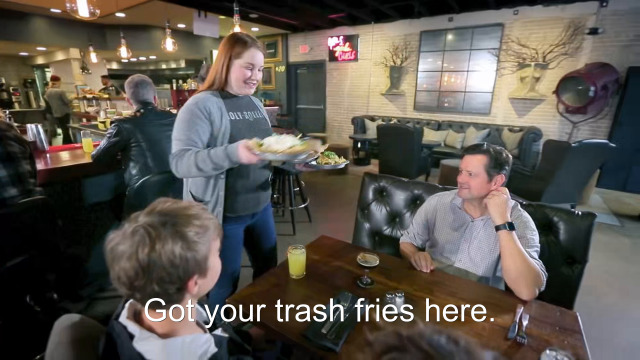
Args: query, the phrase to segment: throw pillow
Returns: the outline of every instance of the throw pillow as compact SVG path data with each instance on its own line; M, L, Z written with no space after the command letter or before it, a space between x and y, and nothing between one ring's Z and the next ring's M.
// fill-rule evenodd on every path
M428 128L424 128L423 137L423 141L429 140L434 141L438 141L440 144L440 146L443 146L445 140L449 132L448 130L436 131Z
M458 149L461 149L464 141L465 135L465 133L457 133L451 130L448 130L448 132L447 136L445 140L445 145L451 147Z
M505 148L505 145L501 138L501 135L502 129L498 130L489 131L491 132L485 140L485 142Z
M513 156L517 157L519 153L519 144L525 131L521 130L516 132L510 131L512 130L508 128L504 128L502 132L502 141L504 142L506 150Z
M382 120L373 121L366 119L365 120L365 125L366 133L365 133L367 137L376 138L377 136L377 126L384 123L383 122Z
M471 126L467 129L463 143L463 147L466 147L470 145L478 143L483 142L489 133L490 129L480 130L475 129L475 127Z

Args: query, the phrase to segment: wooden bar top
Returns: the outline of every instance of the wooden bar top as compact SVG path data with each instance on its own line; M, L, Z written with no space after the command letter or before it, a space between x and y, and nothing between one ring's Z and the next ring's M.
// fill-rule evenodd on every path
M356 258L360 252L370 250L323 235L307 245L305 278L295 280L290 278L286 260L229 298L227 302L237 307L242 304L241 311L246 314L250 305L262 304L266 305L258 325L267 331L317 353L324 358L336 358L353 359L360 353L365 331L374 332L379 330L379 324L373 321L358 323L343 345L339 354L319 349L302 335L310 322L284 321L277 320L276 303L298 305L305 304L312 307L318 304L325 304L340 291L345 290L369 300L371 304L382 304L387 291L404 290L405 302L413 307L414 321L426 322L427 315L426 302L439 306L441 315L444 307L450 304L460 309L462 304L482 304L486 309L486 320L479 322L471 320L470 308L464 309L465 319L449 322L443 319L436 321L436 309L429 310L430 325L452 329L474 339L484 347L500 353L507 358L520 359L538 359L545 348L554 347L570 352L576 360L590 358L578 313L537 300L527 302L519 299L511 293L437 270L427 273L416 271L406 260L378 252L380 262L378 266L371 269L370 276L376 283L373 287L366 289L357 286L356 281L364 272L364 268L357 264ZM518 304L524 304L524 311L531 316L527 329L528 345L522 345L513 340L507 340L506 336ZM385 325L392 327L405 327L413 325L399 320Z
M39 187L51 183L62 182L85 177L99 175L118 170L122 165L118 162L108 165L92 163L90 154L84 152L81 145L77 144L78 148L60 151L55 151L53 146L48 152L38 152L34 153L37 170L37 178Z

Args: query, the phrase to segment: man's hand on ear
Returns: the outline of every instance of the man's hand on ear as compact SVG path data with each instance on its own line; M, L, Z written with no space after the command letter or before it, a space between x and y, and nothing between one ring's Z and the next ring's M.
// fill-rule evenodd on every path
M503 224L511 220L510 215L510 208L509 204L510 196L508 189L505 187L500 187L495 190L491 191L484 199L484 204L494 224L497 225Z

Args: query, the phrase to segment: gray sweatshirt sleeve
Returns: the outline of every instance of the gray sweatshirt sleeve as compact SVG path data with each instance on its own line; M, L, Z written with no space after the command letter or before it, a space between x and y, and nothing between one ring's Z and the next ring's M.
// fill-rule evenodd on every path
M172 152L170 158L170 165L172 170L177 177L184 178L203 177L214 176L240 164L238 156L238 143L226 144L226 140L221 141L222 135L216 132L222 131L223 114L222 109L216 107L216 102L209 96L200 96L196 95L180 109L174 127L172 135ZM210 147L208 143L211 138L216 139L217 143Z

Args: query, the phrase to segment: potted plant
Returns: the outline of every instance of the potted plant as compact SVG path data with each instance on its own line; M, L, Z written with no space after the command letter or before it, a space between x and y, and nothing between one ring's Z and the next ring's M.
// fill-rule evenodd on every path
M492 53L499 61L499 69L502 75L516 73L518 84L509 94L509 98L541 99L547 97L538 91L537 87L546 71L557 68L566 59L573 58L582 48L585 25L582 21L574 20L565 25L561 33L554 41L547 44L530 44L517 37L506 36L499 55L497 51Z
M404 94L404 91L400 89L404 66L411 57L411 53L409 51L410 44L407 40L402 42L394 42L386 49L381 61L379 63L381 65L389 68L389 76L390 84L386 91L382 94Z

